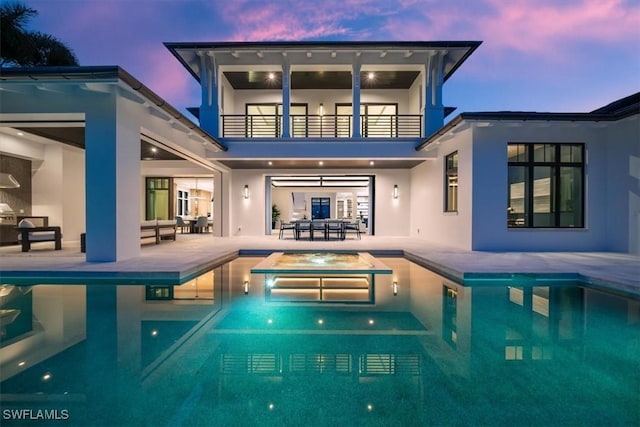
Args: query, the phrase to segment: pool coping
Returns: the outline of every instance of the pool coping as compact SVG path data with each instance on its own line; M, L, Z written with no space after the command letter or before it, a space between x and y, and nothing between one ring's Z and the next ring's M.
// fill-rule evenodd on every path
M154 284L167 285L183 283L210 269L217 267L240 256L266 256L271 253L286 251L311 252L315 251L338 252L368 252L374 256L393 257L403 257L448 279L466 286L488 286L492 284L502 285L516 281L522 284L576 282L588 286L640 297L640 282L633 277L640 277L640 258L633 254L597 252L531 253L512 252L496 253L427 246L414 240L389 238L387 242L378 242L374 245L363 241L341 249L300 247L296 249L283 248L284 241L269 241L261 247L250 239L227 240L210 248L197 246L188 248L190 257L176 262L174 254L150 251L145 251L137 259L108 263L92 263L75 253L57 258L44 255L31 265L29 258L8 254L0 254L0 282L12 284L107 284L138 285L147 283L151 280ZM14 261L18 268L5 268ZM618 268L624 269L624 274L615 274ZM379 249L382 245L397 249ZM517 270L513 267L523 266Z

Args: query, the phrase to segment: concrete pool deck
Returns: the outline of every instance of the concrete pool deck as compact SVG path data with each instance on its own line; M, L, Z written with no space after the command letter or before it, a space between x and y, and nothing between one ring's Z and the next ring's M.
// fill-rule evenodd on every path
M176 241L169 241L156 245L143 246L139 257L118 262L90 263L85 261L85 255L79 251L79 244L63 244L63 250L54 251L50 243L36 243L30 252L22 253L19 246L0 247L0 278L3 283L100 283L117 281L123 283L143 283L149 279L167 284L180 282L204 270L221 264L241 254L264 254L275 251L292 250L342 250L370 252L376 255L402 255L449 278L466 284L510 279L515 275L529 280L548 279L572 280L577 279L595 286L609 288L640 296L640 257L632 254L608 252L492 252L470 251L434 245L420 239L404 237L363 236L361 240L325 241L279 240L276 235L260 237L214 237L210 235L178 234Z

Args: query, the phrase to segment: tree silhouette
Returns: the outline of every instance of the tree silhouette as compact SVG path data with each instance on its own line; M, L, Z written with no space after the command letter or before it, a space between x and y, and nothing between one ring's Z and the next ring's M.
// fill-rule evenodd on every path
M78 61L72 50L54 36L34 31L30 31L25 28L29 20L38 14L36 10L17 2L0 5L0 66L53 66L78 65Z

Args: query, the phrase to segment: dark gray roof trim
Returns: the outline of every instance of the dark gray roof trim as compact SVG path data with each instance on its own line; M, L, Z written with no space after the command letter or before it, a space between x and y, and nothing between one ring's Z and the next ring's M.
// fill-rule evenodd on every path
M77 67L34 67L0 68L0 80L14 80L28 78L35 81L42 80L59 80L102 79L117 78L123 81L134 90L139 92L157 106L161 108L171 116L189 129L215 146L222 151L227 151L227 147L211 135L183 115L170 104L122 68L118 66L81 66Z
M415 48L419 48L426 49L430 48L465 47L477 47L482 43L478 41L354 41L298 41L294 42L288 41L267 41L263 42L165 42L164 45L170 49L223 49L227 50L240 49L266 49L270 48L279 49L295 49L299 48L310 49L314 48L318 49L325 48L329 49L336 48L376 48L385 49L398 48L402 49Z
M523 121L566 121L570 122L581 121L590 121L594 122L605 121L616 121L636 114L640 114L640 96L636 94L618 101L615 101L607 106L589 113L561 113L539 112L513 112L509 111L499 112L477 112L461 113L440 129L415 147L416 151L422 150L455 127L464 120ZM627 100L622 107L610 109L613 112L599 112L602 110L619 102L624 100ZM627 102L630 99L635 99L634 103Z
M624 98L622 98L604 106L592 111L591 113L599 113L618 114L622 114L626 112L631 112L631 113L640 111L640 92L631 95Z

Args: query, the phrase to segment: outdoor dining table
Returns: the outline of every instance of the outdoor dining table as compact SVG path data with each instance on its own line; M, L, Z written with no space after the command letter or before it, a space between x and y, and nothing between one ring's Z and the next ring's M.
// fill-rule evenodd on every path
M309 233L309 240L330 240L331 234L335 233L338 240L345 240L345 225L349 221L328 219L316 220L302 220L294 220L290 222L294 225L294 236L296 240L300 240L302 236L302 233Z

